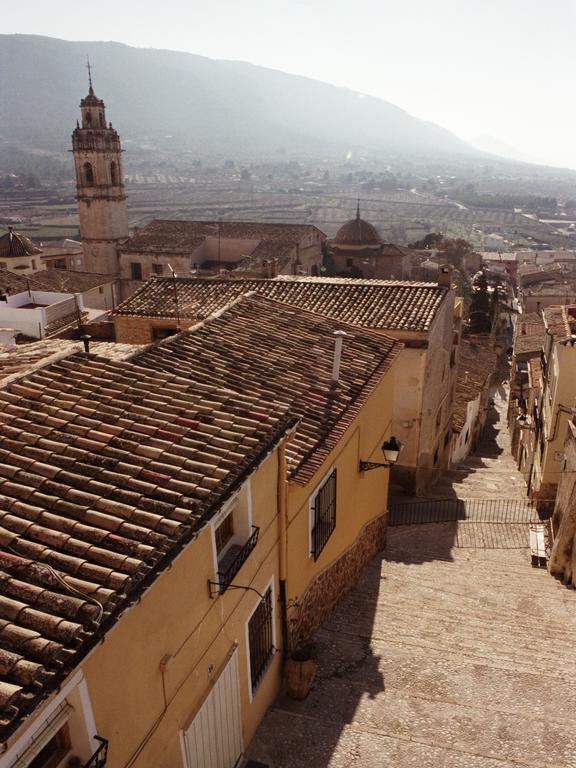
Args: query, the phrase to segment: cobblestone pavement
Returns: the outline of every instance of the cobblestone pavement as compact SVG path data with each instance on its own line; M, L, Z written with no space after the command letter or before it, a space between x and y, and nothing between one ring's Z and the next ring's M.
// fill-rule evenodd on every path
M403 526L389 529L387 550L371 562L357 587L344 599L318 636L319 670L312 691L303 703L281 698L267 715L248 750L250 757L274 768L389 768L576 768L576 597L542 570L530 568L526 527L499 524L500 547L482 542L482 526L466 522ZM502 454L495 453L501 463L484 465L496 487L489 492L510 492L505 476L514 469ZM477 471L461 496L468 497L480 485ZM492 436L492 446L505 448L506 435L501 432Z

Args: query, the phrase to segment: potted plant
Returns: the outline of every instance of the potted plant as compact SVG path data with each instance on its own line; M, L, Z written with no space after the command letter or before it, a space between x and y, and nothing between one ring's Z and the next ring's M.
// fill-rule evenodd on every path
M316 651L316 647L313 643L309 642L296 647L289 655L285 664L285 672L286 692L288 696L294 699L301 700L305 699L308 695L315 677L317 668Z

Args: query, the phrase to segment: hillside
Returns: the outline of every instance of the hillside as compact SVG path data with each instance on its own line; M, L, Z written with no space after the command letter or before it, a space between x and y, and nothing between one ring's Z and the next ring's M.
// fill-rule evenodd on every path
M86 55L93 62L95 91L106 103L109 117L121 133L125 142L233 156L285 152L309 154L333 154L348 150L423 155L476 155L476 150L445 129L417 119L390 103L328 84L240 62L218 61L192 54L160 50L134 48L114 42L71 42L38 36L0 34L0 141L27 148L60 150L68 148L70 134L77 120L79 99L87 92Z

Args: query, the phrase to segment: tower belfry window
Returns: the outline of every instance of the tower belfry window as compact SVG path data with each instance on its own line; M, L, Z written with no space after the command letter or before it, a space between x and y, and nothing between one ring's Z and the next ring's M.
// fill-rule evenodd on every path
M86 114L86 123L88 127L91 127L92 123L92 116L90 111L89 110Z
M87 162L84 165L84 177L86 185L94 185L94 176L93 169L91 163Z
M110 170L111 184L113 185L117 185L118 183L118 178L117 167L116 162L112 161L110 164Z

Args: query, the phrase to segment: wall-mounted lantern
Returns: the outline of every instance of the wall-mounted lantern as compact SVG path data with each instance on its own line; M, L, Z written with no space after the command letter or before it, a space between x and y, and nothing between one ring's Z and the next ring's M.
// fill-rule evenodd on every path
M381 447L386 462L381 463L365 461L360 461L359 470L360 472L364 472L378 468L391 468L397 461L401 450L403 446L401 442L396 437L392 436L389 440L385 441Z

